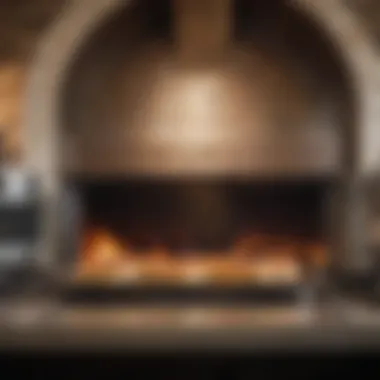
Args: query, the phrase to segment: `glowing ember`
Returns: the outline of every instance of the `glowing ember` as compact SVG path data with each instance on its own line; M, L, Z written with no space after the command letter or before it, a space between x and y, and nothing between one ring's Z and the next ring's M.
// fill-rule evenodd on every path
M301 242L294 238L281 238L277 236L250 234L239 237L231 247L226 247L226 251L212 252L195 252L187 251L184 258L175 251L170 251L168 247L155 245L143 252L137 251L134 247L123 244L114 236L105 230L92 230L86 237L84 246L79 263L81 268L80 279L84 277L95 279L104 278L112 282L155 280L162 281L177 281L187 283L202 283L210 281L225 283L236 282L240 283L256 281L263 282L297 282L302 275L302 265L307 262L314 267L321 267L326 265L326 246L313 242Z
M101 230L93 233L91 238L85 249L85 258L94 264L99 265L106 265L112 263L116 263L123 259L124 252L126 251L124 247L117 241L118 240L106 231Z
M205 282L209 278L209 274L206 266L204 264L203 266L201 262L195 262L197 263L192 263L187 265L184 269L184 280L187 282L196 284L197 283L201 283Z

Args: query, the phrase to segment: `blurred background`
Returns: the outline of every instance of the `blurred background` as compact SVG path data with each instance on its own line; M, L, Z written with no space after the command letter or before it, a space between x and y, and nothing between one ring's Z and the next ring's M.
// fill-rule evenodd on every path
M180 341L195 339L199 345L206 344L203 331L224 332L225 345L253 344L247 330L257 334L258 326L266 326L267 336L252 335L265 346L271 346L268 336L281 343L287 336L276 335L275 327L294 327L300 348L311 335L322 344L333 334L339 340L341 319L326 319L324 334L316 333L310 318L306 327L304 309L311 311L309 289L316 290L331 261L344 272L350 265L359 270L368 250L380 251L380 200L377 174L357 184L356 170L361 158L353 127L339 139L340 127L355 125L355 96L334 49L308 22L276 1L234 1L235 17L233 54L211 64L209 71L197 62L197 53L208 61L208 44L224 45L215 34L208 40L198 29L199 24L210 32L208 17L187 19L186 0L176 14L182 23L175 24L184 59L173 71L168 1L140 0L132 9L106 21L86 42L70 64L60 93L55 95L53 85L46 85L59 100L59 111L41 94L49 109L36 109L34 115L50 114L57 125L43 125L47 136L33 136L32 156L43 178L43 190L60 189L51 203L49 191L45 192L33 215L42 212L44 224L37 238L43 240L42 250L55 261L48 282L41 281L39 295L53 291L56 300L62 301L60 290L74 284L86 283L88 273L93 294L105 289L105 298L90 308L61 303L59 316L50 314L35 325L35 337L43 335L47 324L51 323L48 338L59 343L63 336L69 344L81 340L90 344L115 341L143 346L142 330L146 341L156 338L156 349L164 341L172 349ZM25 108L27 78L38 47L48 29L59 20L70 0L0 0L0 132L2 148L7 159L17 166L27 156ZM179 289L184 284L202 283L205 268L217 278L214 285L225 295L227 286L251 281L257 262L249 260L258 252L297 259L275 262L274 277L284 270L283 281L291 280L293 303L298 308L251 308L238 302L236 307L217 308L206 313L204 308L191 307L201 300L198 292L185 309L153 308L148 296L148 309L132 307L131 298L124 298L123 308L105 309L103 301L111 296L103 277L112 285L136 284L129 294L140 298L139 286L154 273ZM380 4L378 0L345 0L369 36L380 51ZM349 314L358 317L351 323L378 327L378 309L369 313L367 301L360 290L349 295ZM18 218L22 239L25 216L16 213L22 208L9 209L6 198L2 205L2 232L14 238L6 227L10 217ZM378 297L378 253L371 255L370 274L376 276L371 296ZM330 205L341 207L334 225L339 231L330 232ZM370 225L361 215L362 203L374 213ZM333 233L345 244L335 256ZM59 124L67 140L57 138L58 146L52 145ZM37 303L32 294L32 306L18 314L22 321ZM235 174L248 174L246 182L232 181ZM205 175L207 181L188 179L193 173ZM156 174L173 175L170 180L156 181ZM264 282L274 274L264 264ZM35 237L34 224L30 219L27 232ZM229 27L228 23L218 30L223 39ZM190 300L173 292L172 299ZM174 325L183 335L171 334ZM365 343L371 332L359 337ZM135 173L144 178L139 182L134 180ZM223 15L211 21L217 26ZM156 331L150 337L147 325ZM103 333L94 338L94 332L101 329ZM196 334L190 329L200 327ZM241 301L232 294L231 300Z

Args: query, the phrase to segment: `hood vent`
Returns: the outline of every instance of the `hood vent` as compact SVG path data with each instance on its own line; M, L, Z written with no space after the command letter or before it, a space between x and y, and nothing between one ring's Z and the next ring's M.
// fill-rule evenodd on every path
M230 40L232 28L232 4L231 0L172 0L173 4L174 31L175 39L180 59L187 63L199 64L220 59L228 46Z

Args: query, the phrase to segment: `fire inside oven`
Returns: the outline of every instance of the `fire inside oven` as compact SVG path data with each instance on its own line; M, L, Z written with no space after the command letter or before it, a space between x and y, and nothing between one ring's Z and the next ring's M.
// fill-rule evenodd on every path
M168 181L159 180L83 182L79 184L84 214L84 226L75 269L76 282L81 284L106 285L116 284L127 285L190 285L197 284L254 286L261 284L270 285L295 284L302 280L305 267L319 269L327 265L328 237L326 231L325 208L329 185L321 181L297 181L262 183L255 181L198 181L194 180Z

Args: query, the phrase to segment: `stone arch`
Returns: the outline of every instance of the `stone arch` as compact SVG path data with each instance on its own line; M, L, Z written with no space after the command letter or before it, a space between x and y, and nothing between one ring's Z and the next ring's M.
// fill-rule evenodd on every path
M71 0L62 14L45 37L32 63L29 82L26 91L25 129L26 135L26 164L40 177L45 195L53 201L59 190L59 179L60 160L58 147L60 142L58 111L60 90L68 67L76 53L87 39L113 15L128 6L129 0ZM376 58L369 38L345 0L288 0L290 5L314 20L334 44L341 55L351 79L356 98L356 113L355 128L351 141L356 143L347 147L355 156L350 162L349 173L359 174L373 169L378 159L376 139L374 139L377 116L380 116L380 90L380 86L376 66ZM54 224L52 215L48 224L52 229Z

